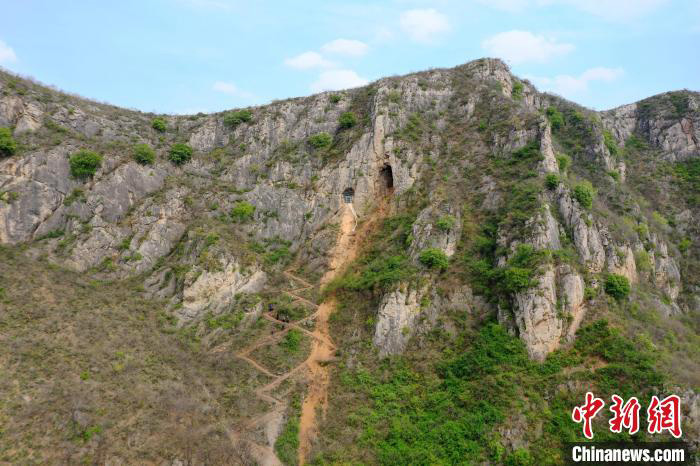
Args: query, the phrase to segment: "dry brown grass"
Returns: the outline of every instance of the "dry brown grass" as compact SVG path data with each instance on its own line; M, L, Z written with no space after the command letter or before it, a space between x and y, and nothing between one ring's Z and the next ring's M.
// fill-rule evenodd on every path
M0 462L29 464L42 463L102 463L112 458L130 463L149 464L177 458L192 464L234 464L247 462L244 452L227 434L263 408L251 393L262 377L230 351L214 353L205 350L193 332L171 332L163 325L164 303L143 299L138 291L138 281L111 283L95 281L44 262L31 260L18 249L0 248L0 259L0 393Z

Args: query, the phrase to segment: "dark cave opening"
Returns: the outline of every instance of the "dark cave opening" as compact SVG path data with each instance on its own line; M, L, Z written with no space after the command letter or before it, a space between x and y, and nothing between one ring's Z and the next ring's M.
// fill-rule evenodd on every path
M394 185L393 173L390 165L386 164L380 171L380 177L383 183L383 187L386 189L392 189Z
M352 203L354 195L354 189L350 187L346 189L345 189L342 194L344 202L347 203Z

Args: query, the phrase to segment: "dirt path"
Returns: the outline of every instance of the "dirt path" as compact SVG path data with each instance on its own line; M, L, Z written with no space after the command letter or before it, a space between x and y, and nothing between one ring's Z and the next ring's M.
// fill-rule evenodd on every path
M248 439L243 439L241 433L229 432L229 436L232 441L243 442L248 446L250 452L255 458L258 463L264 466L273 466L282 465L274 450L274 441L278 434L277 430L283 419L287 402L272 395L273 391L283 382L301 371L307 367L307 360L283 374L275 374L250 357L251 353L260 347L279 341L290 329L294 328L315 339L321 338L320 342L326 345L331 343L304 328L299 325L317 317L320 311L319 306L296 293L313 288L313 285L285 270L285 276L302 286L285 292L297 302L303 303L314 309L313 313L295 322L284 322L277 319L269 312L263 313L262 317L276 324L282 325L282 329L260 338L237 352L235 356L249 364L261 373L272 379L267 384L255 390L255 395L261 400L271 405L269 410L259 416L248 421L245 426L249 431L263 427L267 444L261 444ZM224 351L226 347L216 347L212 352Z
M317 434L316 415L319 408L324 418L326 413L328 397L329 371L325 364L333 359L335 349L329 332L328 319L336 305L335 299L331 298L325 301L319 306L314 333L316 337L313 342L311 354L306 361L310 373L308 392L303 402L300 423L298 460L300 465L304 464L311 448L312 441ZM344 266L354 260L357 253L357 241L355 240L356 218L351 204L343 204L339 234L337 242L331 254L329 269L321 279L321 287L331 281Z
M309 391L303 399L299 430L299 447L298 456L299 464L304 464L311 449L311 444L317 433L317 423L316 414L319 409L325 418L328 398L329 370L324 364L332 360L336 349L330 336L328 320L336 305L335 298L330 298L319 305L298 294L315 286L287 270L283 273L292 281L298 283L300 287L283 291L297 302L307 305L315 311L309 315L294 322L284 322L275 318L271 312L264 312L262 317L283 327L281 329L260 338L237 352L235 356L249 364L261 373L271 379L267 384L255 390L255 395L261 400L271 405L269 410L247 422L245 427L249 430L264 428L268 444L262 444L243 438L241 433L229 432L230 439L245 443L259 464L266 466L274 466L282 464L274 451L274 440L278 434L277 429L282 421L287 404L284 394L277 398L271 394L281 383L305 369L309 371L308 380ZM364 237L377 220L384 216L386 204L381 202L379 208L362 226L356 234L357 218L351 204L342 204L340 228L337 242L331 253L328 270L320 280L320 286L326 285L340 272L343 267L353 261L357 255L359 244L355 237ZM305 361L287 372L280 374L275 374L250 357L250 354L258 348L278 341L293 327L313 339L311 353ZM312 333L300 325L315 319L315 327ZM223 345L212 350L212 352L226 351L227 347Z

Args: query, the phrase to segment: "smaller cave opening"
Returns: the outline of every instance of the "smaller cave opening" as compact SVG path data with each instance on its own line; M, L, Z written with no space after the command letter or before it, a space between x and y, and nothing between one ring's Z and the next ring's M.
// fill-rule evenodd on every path
M352 203L353 201L354 193L354 189L350 187L349 187L344 190L342 194L344 202L347 203Z
M394 182L392 168L389 164L385 164L383 168L380 171L380 178L382 181L382 187L390 191L394 186Z

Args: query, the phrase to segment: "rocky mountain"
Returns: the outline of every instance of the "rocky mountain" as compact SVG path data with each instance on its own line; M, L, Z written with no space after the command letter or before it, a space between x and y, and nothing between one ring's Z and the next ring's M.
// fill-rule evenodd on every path
M587 391L638 397L675 393L683 396L685 439L698 446L698 388L700 369L700 231L700 92L673 91L605 112L591 111L517 79L500 60L482 59L456 67L382 79L362 88L274 102L269 105L214 114L179 116L147 114L81 99L4 72L0 78L0 166L0 313L1 363L0 460L10 463L198 464L361 463L447 464L463 461L521 464L559 464L562 460L559 444L582 437L569 414ZM601 439L614 439L602 417L595 422Z

